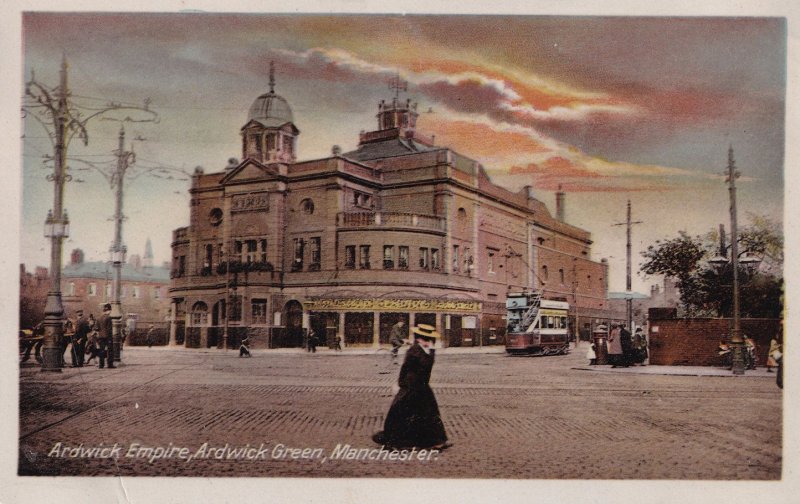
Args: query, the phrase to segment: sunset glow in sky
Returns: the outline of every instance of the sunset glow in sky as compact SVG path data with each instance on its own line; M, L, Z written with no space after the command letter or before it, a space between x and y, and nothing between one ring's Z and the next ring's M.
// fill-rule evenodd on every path
M612 290L624 290L625 232L611 225L624 220L627 199L632 201L635 220L645 221L634 229L634 257L657 239L675 236L680 229L699 234L728 221L728 194L722 174L731 144L740 170L740 221L750 212L782 220L786 75L786 22L778 18L633 18L489 16L375 16L29 13L23 19L24 81L34 70L37 81L55 87L63 51L69 63L70 86L76 103L94 107L108 102L141 103L147 96L160 116L159 124L126 124L127 140L133 139L138 161L131 173L159 165L192 171L199 164L208 172L223 170L229 157L241 157L239 130L255 97L267 91L269 61L275 62L278 93L290 102L299 131L299 159L327 157L335 144L345 152L356 147L359 131L376 129L377 104L393 95L386 82L396 73L409 84L406 96L419 103L418 131L482 163L494 181L514 191L529 184L554 213L554 193L560 185L567 194L567 221L593 233L593 259L610 258ZM151 237L157 262L169 260L172 229L188 224L188 181L163 173L160 179L145 174L127 183L124 236L130 253L143 253L146 238ZM66 202L73 228L64 252L81 247L89 260L105 260L112 235L113 194L102 176L78 162L70 162L73 179L67 186ZM49 244L42 235L42 224L53 199L42 155L53 152L41 126L32 120L24 122L21 260L29 266L49 266ZM90 122L88 148L73 142L69 155L101 163L112 159L119 123ZM648 292L653 279L636 279L634 290Z

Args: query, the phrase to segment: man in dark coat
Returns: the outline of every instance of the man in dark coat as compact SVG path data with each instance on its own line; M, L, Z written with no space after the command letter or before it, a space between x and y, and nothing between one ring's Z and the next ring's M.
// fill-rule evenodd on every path
M622 352L622 361L620 365L624 367L629 367L633 362L633 349L632 334L626 328L625 324L621 324L620 336L621 340Z
M435 397L429 383L435 355L432 346L438 335L434 327L427 325L419 325L413 329L415 342L406 354L398 379L399 391L395 396L384 423L384 430L373 435L373 439L376 443L393 448L409 448L414 447L440 449L448 447L447 437Z
M77 310L77 318L75 324L75 332L73 339L72 363L73 367L84 367L84 358L89 332L92 331L88 321L84 316L83 310Z
M111 305L107 303L103 308L103 313L99 318L97 322L98 328L98 340L100 349L99 356L99 368L104 368L106 357L108 358L108 368L113 370L114 351L112 333L112 320L110 315L111 309Z

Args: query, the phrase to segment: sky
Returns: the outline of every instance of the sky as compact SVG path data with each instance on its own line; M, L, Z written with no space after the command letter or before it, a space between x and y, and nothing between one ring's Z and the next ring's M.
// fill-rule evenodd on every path
M241 156L239 131L255 98L268 90L269 62L276 62L276 92L289 101L299 133L299 160L327 157L335 144L345 152L356 147L359 131L376 129L377 103L394 95L387 82L396 74L409 83L403 97L419 103L418 131L435 137L437 143L481 162L494 182L515 191L528 184L555 214L554 193L560 185L566 194L566 221L592 233L592 259L609 258L611 291L625 290L625 228L626 201L631 200L636 225L633 229L634 273L646 246L684 231L698 235L729 222L727 186L723 175L731 145L741 177L737 180L740 223L751 213L783 220L787 21L780 18L732 18L552 16L295 15L60 13L36 12L22 15L23 74L18 78L56 87L62 55L66 56L73 102L85 110L102 108L111 102L138 105L149 99L159 123L125 122L126 147L137 155L125 183L123 236L130 254L143 254L147 237L152 240L156 264L169 260L172 229L189 225L188 177L180 174L201 166L208 172L223 170L229 158ZM89 146L74 140L69 147L71 179L64 198L72 225L64 257L74 248L83 248L87 260L106 260L113 235L113 192L101 172L112 170L122 115L88 122ZM23 119L20 260L28 266L49 266L49 242L43 236L43 222L53 201L52 166L42 157L53 152L44 128L30 117ZM634 289L645 293L657 279L634 276Z

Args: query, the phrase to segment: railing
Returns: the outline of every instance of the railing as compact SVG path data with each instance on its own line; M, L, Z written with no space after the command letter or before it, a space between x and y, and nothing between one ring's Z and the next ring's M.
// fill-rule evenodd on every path
M443 218L433 216L408 213L384 212L344 212L338 214L337 223L340 228L354 228L373 227L377 228L396 227L400 227L439 231L445 231L445 222Z

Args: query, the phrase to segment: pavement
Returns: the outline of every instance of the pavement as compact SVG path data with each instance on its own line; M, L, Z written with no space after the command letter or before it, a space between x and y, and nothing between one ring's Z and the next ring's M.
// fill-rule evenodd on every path
M780 480L782 473L782 391L755 371L738 378L723 369L652 366L613 369L609 366L587 366L582 348L562 357L510 357L499 347L449 348L438 351L431 382L452 447L441 453L415 453L410 460L392 459L370 440L373 433L381 429L399 370L385 350L348 349L338 353L321 348L315 355L299 350L254 350L252 358L238 358L238 351L127 347L118 369L65 368L62 373L43 373L33 366L20 368L20 421L18 467L19 475L80 475L322 477L386 477L542 479L725 479ZM111 457L100 457L103 448L113 453Z

